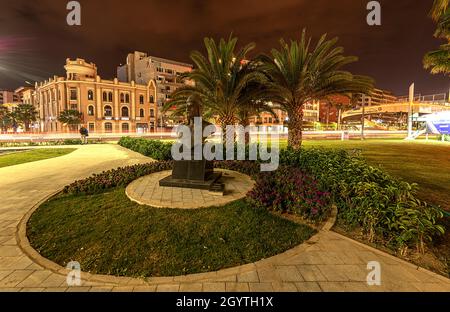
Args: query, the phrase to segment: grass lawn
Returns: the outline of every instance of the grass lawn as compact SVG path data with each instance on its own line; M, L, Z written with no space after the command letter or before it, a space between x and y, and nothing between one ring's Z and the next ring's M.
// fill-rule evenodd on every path
M15 152L10 154L2 155L0 153L0 168L3 167L21 164L24 163L47 159L62 156L68 154L72 152L77 149L71 148L51 148L47 149L41 148L43 149L35 149L22 152Z
M60 195L43 204L32 216L28 224L27 232L32 246L45 257L64 266L70 261L74 260L80 262L82 270L94 273L124 276L170 276L211 271L253 262L285 251L308 239L316 231L306 225L299 224L274 215L264 210L252 208L243 200L231 203L221 207L191 210L153 208L136 204L128 199L123 188L118 188L103 194L84 196Z
M400 177L406 181L416 183L419 185L418 195L421 199L434 204L439 205L445 210L450 211L450 143L418 141L410 142L402 140L371 140L361 141L355 140L345 141L317 140L317 141L304 141L305 147L322 147L331 148L360 149L363 155L370 164L380 166L387 172L394 176Z

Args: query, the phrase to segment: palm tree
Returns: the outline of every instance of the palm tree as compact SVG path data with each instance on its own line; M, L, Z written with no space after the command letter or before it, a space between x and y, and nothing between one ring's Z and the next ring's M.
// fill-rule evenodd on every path
M76 126L78 126L82 121L82 113L77 110L72 110L68 109L70 110L65 110L61 112L58 118L58 121L69 127L70 130L76 130Z
M354 75L342 69L345 65L357 61L357 57L349 56L343 56L343 48L335 46L338 38L327 40L326 35L322 36L315 47L311 47L311 38L307 39L305 30L303 30L300 41L291 41L289 45L282 39L280 40L281 50L273 49L270 55L262 55L258 57L260 63L259 70L267 76L265 99L277 103L287 112L289 132L288 137L288 146L298 150L301 146L302 142L303 110L304 104L316 100L320 100L335 94L368 93L373 87L373 80L368 77Z
M185 112L188 98L193 95L198 97L202 105L204 113L215 116L225 138L225 130L227 125L234 125L239 119L238 115L246 105L251 105L256 103L249 98L248 85L259 83L264 76L260 73L254 70L253 64L246 59L248 53L256 46L253 42L236 51L237 38L230 36L228 40L222 38L218 44L211 38L205 38L204 42L207 53L206 57L200 51L193 51L190 56L195 65L195 69L191 72L184 74L184 79L193 82L195 85L187 85L178 89L172 93L171 100L166 103L163 110L165 111L174 106L177 108L174 114Z
M19 104L16 108L12 113L13 119L17 120L18 123L24 126L25 131L28 132L30 128L30 124L38 119L37 118L38 113L36 109L33 105L29 104Z
M447 43L440 46L439 50L432 51L426 54L423 61L425 69L430 69L431 74L436 74L441 73L446 74L450 73L450 11L449 0L435 0L431 11L430 15L437 24L437 29L435 33L435 37L447 40Z

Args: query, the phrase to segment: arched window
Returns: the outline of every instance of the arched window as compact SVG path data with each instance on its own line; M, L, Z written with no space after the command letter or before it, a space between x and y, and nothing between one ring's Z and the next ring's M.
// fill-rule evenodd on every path
M109 102L113 102L113 94L114 93L110 92L108 94L108 100Z
M144 96L142 95L140 95L139 100L140 104L144 104Z
M122 107L121 111L122 115L122 117L129 117L129 111L128 107Z
M88 90L88 100L92 101L94 98L94 92L92 90Z
M123 123L122 126L122 132L129 132L129 124L127 123Z
M155 117L154 114L154 109L150 109L150 117Z
M144 109L140 109L139 117L140 115L140 117L144 117Z
M103 92L103 100L105 103L108 99L107 96L107 92Z
M120 102L123 103L124 103L125 100L124 95L123 93L120 93Z
M108 122L107 123L106 122L104 126L105 128L105 132L112 132L112 123Z
M89 107L88 105L88 115L90 116L94 116L94 106L90 105Z
M154 103L154 96L152 95L150 95L149 103L150 101L150 103Z
M125 101L126 103L130 103L130 95L127 93L125 96Z
M104 108L104 116L107 117L111 117L112 115L112 110L111 106L107 105Z

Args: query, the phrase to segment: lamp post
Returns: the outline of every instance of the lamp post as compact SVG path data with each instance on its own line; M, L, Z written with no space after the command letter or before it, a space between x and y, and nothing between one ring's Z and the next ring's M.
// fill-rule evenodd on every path
M412 83L409 89L409 96L408 115L408 138L411 138L412 136L412 117L413 119L412 112L412 107L414 99L414 89L415 85L416 84Z
M361 126L361 140L363 140L365 139L364 136L365 117L365 94L363 94L362 97L362 109Z

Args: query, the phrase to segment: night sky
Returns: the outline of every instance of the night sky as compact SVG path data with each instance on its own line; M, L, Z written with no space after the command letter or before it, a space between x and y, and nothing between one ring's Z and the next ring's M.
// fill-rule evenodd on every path
M252 41L257 44L256 53L269 52L272 47L278 47L280 36L286 39L299 38L302 28L306 27L310 35L316 38L323 33L340 37L339 44L345 48L346 54L359 56L359 62L348 67L354 73L372 76L379 87L391 90L398 95L406 95L409 84L414 81L416 85L416 91L424 94L448 92L450 80L442 75L431 75L422 67L422 58L427 51L437 48L441 42L433 37L435 26L428 15L433 0L388 0L380 1L382 8L382 25L369 27L366 22L368 0L188 0L184 1L154 0L81 0L82 12L82 26L69 27L66 23L66 0L0 0L0 89L13 89L29 81L43 80L55 74L64 75L63 66L66 58L80 57L97 64L101 77L109 79L115 76L117 65L124 63L127 53L136 50L147 52L151 55L189 62L189 51L196 49L203 51L203 37L210 36L214 38L227 37L231 32L238 37L240 45Z

